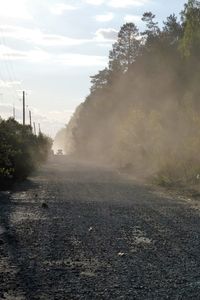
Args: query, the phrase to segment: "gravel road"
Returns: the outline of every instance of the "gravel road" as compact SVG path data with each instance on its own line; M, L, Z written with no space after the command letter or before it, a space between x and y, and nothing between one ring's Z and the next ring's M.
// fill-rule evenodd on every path
M169 194L159 189L142 184L118 174L108 169L78 162L70 162L63 156L52 161L26 182L15 187L13 192L0 192L0 299L37 299L54 300L89 299L93 300L118 299L200 299L200 198L187 199L187 197Z

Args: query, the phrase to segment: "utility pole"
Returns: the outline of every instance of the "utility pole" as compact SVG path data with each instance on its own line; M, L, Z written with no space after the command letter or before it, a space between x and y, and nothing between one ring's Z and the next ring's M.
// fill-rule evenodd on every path
M29 109L29 113L30 125L32 131L32 115L30 110Z
M36 136L36 127L35 122L33 122L34 133Z
M40 122L39 124L38 122L39 133L40 135L41 131Z
M13 117L14 121L16 116L15 115L15 105L13 103Z
M23 91L23 124L25 127L25 91Z

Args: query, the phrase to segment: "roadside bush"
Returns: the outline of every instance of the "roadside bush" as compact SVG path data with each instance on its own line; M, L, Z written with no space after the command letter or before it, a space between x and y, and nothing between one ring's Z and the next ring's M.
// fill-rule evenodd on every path
M50 150L52 145L51 139L42 134L40 134L37 136L33 134L30 126L23 126L13 119L9 119L0 121L0 187L4 185L7 182L12 182L16 180L22 180L26 178L32 172L42 163L47 159Z

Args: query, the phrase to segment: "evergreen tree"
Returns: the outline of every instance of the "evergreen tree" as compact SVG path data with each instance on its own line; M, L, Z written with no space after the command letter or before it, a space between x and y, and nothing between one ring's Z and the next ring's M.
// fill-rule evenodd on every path
M91 79L92 86L91 87L91 93L96 92L94 91L99 91L106 87L109 83L110 79L110 70L107 68L104 69L98 72L99 73L95 75L90 77Z
M139 33L138 29L135 24L131 23L126 23L126 24L122 26L119 32L117 41L118 42L114 43L112 51L110 51L109 60L109 66L111 71L116 72L124 72L128 70L135 60L138 55L140 47Z
M163 33L164 35L168 40L168 42L172 44L176 44L179 39L181 38L182 34L182 28L181 24L177 21L177 18L175 14L173 14L166 18L168 19L162 23L164 23Z
M143 14L142 21L146 23L146 30L142 33L148 37L146 38L151 38L157 36L160 31L159 27L158 26L158 22L154 22L155 16L152 12L146 12Z

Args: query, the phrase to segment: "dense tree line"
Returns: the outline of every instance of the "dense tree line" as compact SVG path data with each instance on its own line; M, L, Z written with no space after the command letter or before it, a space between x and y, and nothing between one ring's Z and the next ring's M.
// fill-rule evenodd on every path
M30 126L24 126L20 124L16 121L11 118L7 120L0 119L0 188L17 180L23 180L32 172L42 163L46 161L51 149L52 143L51 139L41 133L37 136L33 134Z
M199 179L200 165L200 73L200 2L195 0L189 0L180 15L180 20L173 13L164 21L161 29L158 25L155 15L151 12L144 13L142 20L146 25L145 32L140 32L134 23L126 23L121 27L117 40L110 51L108 67L91 77L91 93L76 111L69 124L66 131L66 137L68 148L75 155L85 159L92 159L111 164L117 167L148 176L152 176L161 183L166 183L194 180Z

